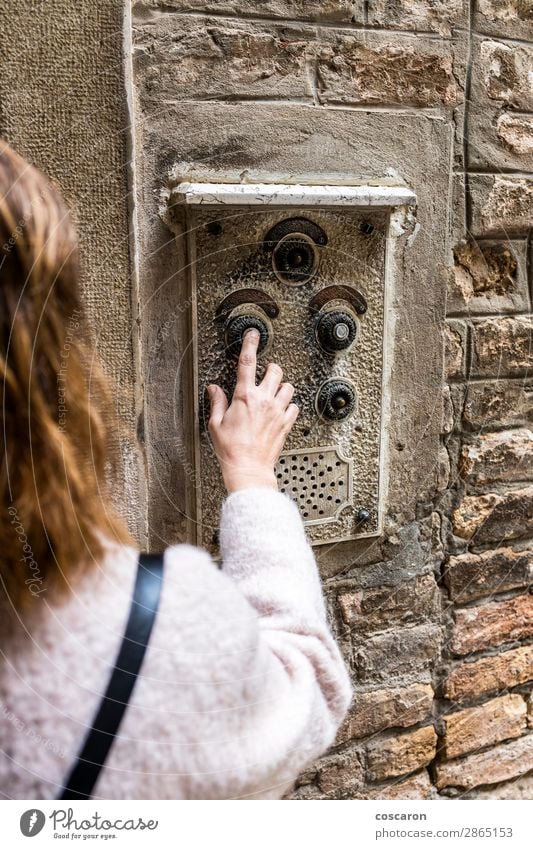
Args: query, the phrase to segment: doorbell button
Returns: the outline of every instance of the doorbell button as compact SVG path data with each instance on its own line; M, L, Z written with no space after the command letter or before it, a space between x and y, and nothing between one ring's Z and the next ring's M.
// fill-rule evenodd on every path
M227 354L235 357L239 355L245 334L249 329L257 329L259 333L258 354L263 353L270 344L272 337L272 325L265 313L254 305L248 304L243 304L232 311L226 322L224 335Z
M350 381L342 379L330 379L321 385L316 396L315 404L318 415L323 419L331 421L341 421L350 417L355 411L357 407L357 397L355 387Z
M317 317L315 328L317 340L322 349L329 353L335 353L346 350L351 347L357 337L357 324L355 316L348 307L331 307L327 306L321 310Z
M302 285L312 279L318 270L319 264L319 256L317 247L312 238L302 233L295 232L285 236L275 246L272 255L272 265L274 273L281 282L295 286Z

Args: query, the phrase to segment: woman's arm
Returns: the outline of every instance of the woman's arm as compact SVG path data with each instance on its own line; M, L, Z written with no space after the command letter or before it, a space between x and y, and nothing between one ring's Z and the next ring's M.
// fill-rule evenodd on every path
M269 757L262 766L262 783L291 784L302 769L331 745L350 702L351 688L345 665L327 624L322 594L314 557L306 538L298 510L286 496L267 488L249 488L230 495L223 506L220 538L224 572L236 582L240 591L257 613L255 699L259 703L264 699L268 707L256 716L258 738L263 737Z
M326 622L324 606L315 560L307 540L298 510L288 498L278 493L274 469L286 437L298 415L298 407L291 402L295 389L288 383L282 383L282 371L278 365L270 364L261 383L256 386L256 355L259 337L256 330L245 335L239 359L236 387L230 406L221 387L210 386L211 406L210 432L229 494L222 511L220 539L224 572L233 579L258 616L257 654L264 669L258 684L272 688L271 679L276 678L276 712L283 727L284 743L275 754L283 758L287 775L293 779L301 767L331 744L349 703L351 690L344 664ZM275 752L277 739L274 735L272 742Z

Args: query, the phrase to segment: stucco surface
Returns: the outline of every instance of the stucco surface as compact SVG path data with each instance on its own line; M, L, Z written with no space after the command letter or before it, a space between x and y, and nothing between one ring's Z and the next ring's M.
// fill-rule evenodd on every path
M96 343L95 348L115 388L117 408L129 429L135 424L131 294L129 266L126 127L127 119L122 49L123 3L118 0L100 0L96 3L79 0L20 0L16 3L0 0L2 43L0 54L0 131L15 148L57 182L72 209L78 225L83 272L82 289ZM119 506L135 531L137 525L139 488L136 457L124 438L122 450L129 499L119 498Z

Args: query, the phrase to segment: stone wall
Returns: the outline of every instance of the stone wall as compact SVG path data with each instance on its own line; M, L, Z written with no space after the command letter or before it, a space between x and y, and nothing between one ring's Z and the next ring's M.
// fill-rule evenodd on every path
M352 673L357 696L333 749L299 779L294 798L430 798L455 795L510 798L533 795L533 742L530 692L533 679L533 603L528 591L533 563L533 464L531 356L531 251L533 147L533 12L522 0L479 0L471 6L459 0L328 2L221 0L140 0L133 5L133 79L135 92L141 294L144 303L145 439L150 485L150 524L154 543L184 536L189 465L181 366L188 340L183 317L174 319L187 291L184 251L164 227L164 191L179 170L205 177L221 171L234 179L262 174L383 176L390 168L418 192L418 231L393 303L397 321L391 379L392 412L387 524L381 539L317 548L331 618ZM443 350L447 377L443 384Z
M531 730L533 599L529 592L533 571L533 481L532 384L533 343L531 253L533 145L533 6L514 0L479 0L473 6L467 33L465 89L469 97L459 125L461 145L457 181L458 210L455 221L455 269L449 280L447 329L451 340L443 432L446 471L437 508L443 519L444 562L442 569L446 631L442 662L436 681L436 721L440 752L431 770L438 792L485 798L532 798L532 777L518 779L533 770L533 740Z

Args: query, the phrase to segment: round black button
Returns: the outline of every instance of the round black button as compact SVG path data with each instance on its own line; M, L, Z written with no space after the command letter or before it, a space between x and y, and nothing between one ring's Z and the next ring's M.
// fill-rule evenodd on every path
M238 315L229 319L226 327L225 338L227 348L230 355L238 356L240 352L246 331L253 329L259 330L260 338L258 348L258 353L261 353L265 348L269 339L269 332L267 324L262 319L255 315Z
M348 310L335 309L326 312L319 316L316 328L316 332L319 343L324 350L331 353L348 349L353 343L357 334L357 327L356 322L352 314Z
M310 237L302 233L290 233L279 241L273 249L272 260L273 269L277 277L283 282L294 285L300 285L311 279L318 269L319 259L316 245Z
M316 401L317 412L322 418L333 421L338 421L346 419L354 413L357 405L357 401L355 389L350 382L340 379L333 379L324 383L318 391Z

